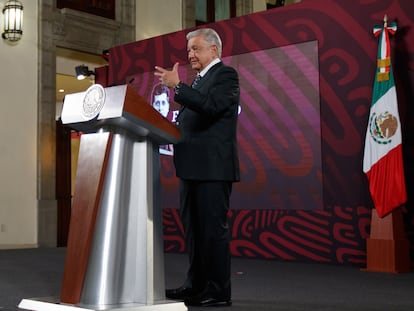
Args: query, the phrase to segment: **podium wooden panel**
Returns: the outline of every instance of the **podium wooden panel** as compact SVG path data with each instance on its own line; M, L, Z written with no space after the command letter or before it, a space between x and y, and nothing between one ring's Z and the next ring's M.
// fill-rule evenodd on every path
M375 209L373 209L371 221L371 231L370 236L367 240L367 267L364 271L396 273L410 272L410 267L409 242L405 234L403 218L401 209L396 209L386 216L382 218L379 217Z
M78 165L76 173L76 185L71 212L71 218L67 249L65 269L64 271L61 292L61 300L66 303L75 304L79 302L84 279L86 274L87 266L94 233L95 224L100 202L107 163L109 153L112 139L112 133L96 133L94 134L82 135L78 159Z

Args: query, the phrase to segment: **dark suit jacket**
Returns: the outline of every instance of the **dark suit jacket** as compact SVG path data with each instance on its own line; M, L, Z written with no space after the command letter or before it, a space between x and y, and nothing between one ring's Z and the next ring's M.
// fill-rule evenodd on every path
M192 180L217 181L239 181L240 177L236 136L239 100L240 96L238 73L231 67L227 66L220 62L208 70L195 89L185 84L181 84L179 92L175 95L174 100L183 106L177 118L177 125L181 132L181 139L174 147L174 161L177 176L183 179Z

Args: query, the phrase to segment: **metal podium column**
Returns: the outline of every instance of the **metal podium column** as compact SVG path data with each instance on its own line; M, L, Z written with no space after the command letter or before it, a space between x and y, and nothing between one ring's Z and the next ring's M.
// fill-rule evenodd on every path
M79 305L103 307L109 305L118 305L134 303L152 304L156 301L165 299L163 255L162 224L162 213L160 203L159 160L158 145L153 145L150 140L136 141L133 137L123 134L114 134L107 170L102 193L103 193L96 222L94 236L86 274L83 286Z

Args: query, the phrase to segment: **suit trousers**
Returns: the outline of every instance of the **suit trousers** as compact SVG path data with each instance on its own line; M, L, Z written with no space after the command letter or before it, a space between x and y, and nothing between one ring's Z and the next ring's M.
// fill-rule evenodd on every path
M200 181L186 180L180 179L180 215L184 228L190 263L185 286L193 288L200 291L206 291L216 296L226 299L231 297L231 285L230 278L231 274L230 237L230 232L227 215L229 208L229 201L232 189L232 182L224 181Z

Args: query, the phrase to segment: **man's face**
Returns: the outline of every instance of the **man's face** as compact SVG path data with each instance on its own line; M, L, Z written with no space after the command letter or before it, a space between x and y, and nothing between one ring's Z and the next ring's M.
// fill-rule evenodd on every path
M168 98L167 94L163 93L162 94L156 95L154 95L154 98L153 107L158 111L165 117L167 117L169 110L169 105Z
M209 63L217 57L217 46L211 45L204 40L204 35L200 35L195 37L194 37L189 40L187 45L188 57L189 62L192 68L198 72L202 71Z

